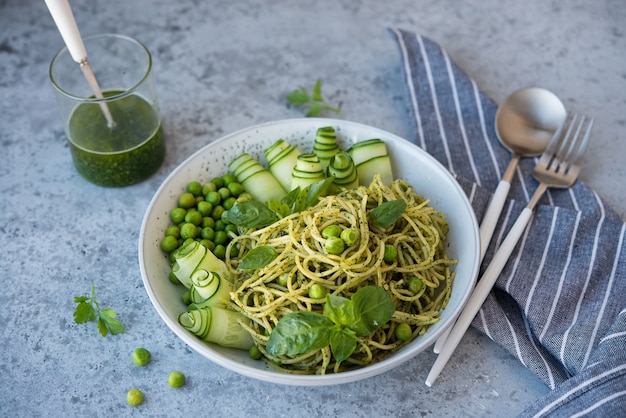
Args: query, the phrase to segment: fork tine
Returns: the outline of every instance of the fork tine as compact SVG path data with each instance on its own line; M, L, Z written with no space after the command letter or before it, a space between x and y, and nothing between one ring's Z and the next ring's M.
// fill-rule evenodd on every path
M583 158L585 154L586 149L590 139L590 134L592 130L594 123L594 118L586 118L587 125L585 133L583 139L577 142L576 152L572 162L568 171L577 173L581 167ZM585 119L583 116L578 130L582 129Z
M563 149L563 142L567 140L570 136L573 125L578 117L577 114L572 115L568 114L567 116L554 134L545 151L542 155L539 161L539 164L545 167L550 168L555 160L559 151Z
M557 152L555 157L561 166L567 164L574 153L578 142L578 138L584 122L584 116L579 119L579 114L574 114L568 127L564 141Z

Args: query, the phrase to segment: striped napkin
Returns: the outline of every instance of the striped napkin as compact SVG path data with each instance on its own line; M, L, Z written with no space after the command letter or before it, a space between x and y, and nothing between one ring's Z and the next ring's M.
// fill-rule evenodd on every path
M626 260L625 225L618 215L605 205L598 195L579 180L569 189L549 189L542 199L512 256L472 325L513 354L552 390L528 408L521 416L578 416L583 415L626 416ZM432 41L413 32L391 29L390 33L399 47L417 134L411 140L447 167L467 193L479 221L511 157L511 153L500 144L495 133L494 121L497 105L481 91L473 80L455 65L443 49ZM498 247L538 184L531 174L537 159L526 158L521 160L511 186L510 193L481 268L481 275Z

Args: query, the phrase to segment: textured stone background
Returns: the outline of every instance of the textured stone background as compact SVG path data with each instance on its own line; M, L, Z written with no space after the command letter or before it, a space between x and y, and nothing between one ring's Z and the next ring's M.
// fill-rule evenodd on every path
M330 0L311 1L75 0L71 3L83 35L105 32L123 33L143 41L152 52L168 148L167 159L156 175L141 184L122 189L104 189L83 181L73 168L48 77L48 64L63 43L42 0L0 0L0 247L3 251L0 260L0 374L3 378L0 403L1 416L323 416L513 416L548 390L511 356L483 336L471 331L432 390L422 384L435 356L427 351L394 371L360 382L335 387L299 388L256 382L213 364L185 346L164 326L144 291L137 263L137 239L143 214L153 194L167 174L194 151L225 134L265 121L303 116L300 110L287 107L283 95L300 85L311 86L316 78L323 78L326 98L342 106L342 118L376 126L408 138L414 134L398 53L385 28L396 27L418 31L443 45L449 54L497 102L519 86L538 85L555 91L570 109L596 116L594 136L581 177L625 217L626 175L624 170L626 110L625 3L620 0L503 2L499 0L388 1ZM73 295L86 294L94 283L102 303L117 310L128 331L122 336L101 338L93 325L78 326L73 323ZM153 361L148 368L133 367L129 353L141 345L153 352ZM186 372L189 383L179 391L167 387L167 373L177 369ZM134 410L125 404L126 390L135 387L145 391L146 403Z

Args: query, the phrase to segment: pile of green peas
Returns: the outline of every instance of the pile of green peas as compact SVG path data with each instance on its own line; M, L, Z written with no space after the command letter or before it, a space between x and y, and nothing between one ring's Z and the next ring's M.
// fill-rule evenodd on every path
M161 243L161 249L168 254L179 248L185 240L192 239L197 240L220 259L224 259L226 254L226 248L231 240L233 234L237 235L237 229L235 225L223 219L223 215L240 200L252 199L234 175L227 173L213 178L208 182L203 184L195 180L187 184L185 192L180 195L178 201L178 206L170 212L170 218L173 224L167 228ZM236 256L237 249L234 245L230 256Z
M342 229L339 225L333 224L325 227L322 231L322 236L325 240L324 245L326 251L330 254L338 255L343 253L344 249L355 244L358 239L358 233L350 229Z

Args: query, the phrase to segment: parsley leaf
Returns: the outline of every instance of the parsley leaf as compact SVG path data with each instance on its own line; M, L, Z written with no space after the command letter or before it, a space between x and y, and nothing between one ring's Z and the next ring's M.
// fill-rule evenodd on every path
M75 323L82 324L91 321L97 320L97 326L100 333L104 338L107 334L116 335L123 333L124 329L123 325L116 319L117 315L115 311L109 308L101 309L98 302L95 297L95 286L92 284L90 296L75 296L73 301L77 304L73 315Z
M321 80L318 79L310 94L305 87L301 87L293 91L286 96L287 101L294 106L308 108L306 115L308 117L314 117L325 111L331 112L340 113L340 109L332 106L325 101L322 95L321 88Z

